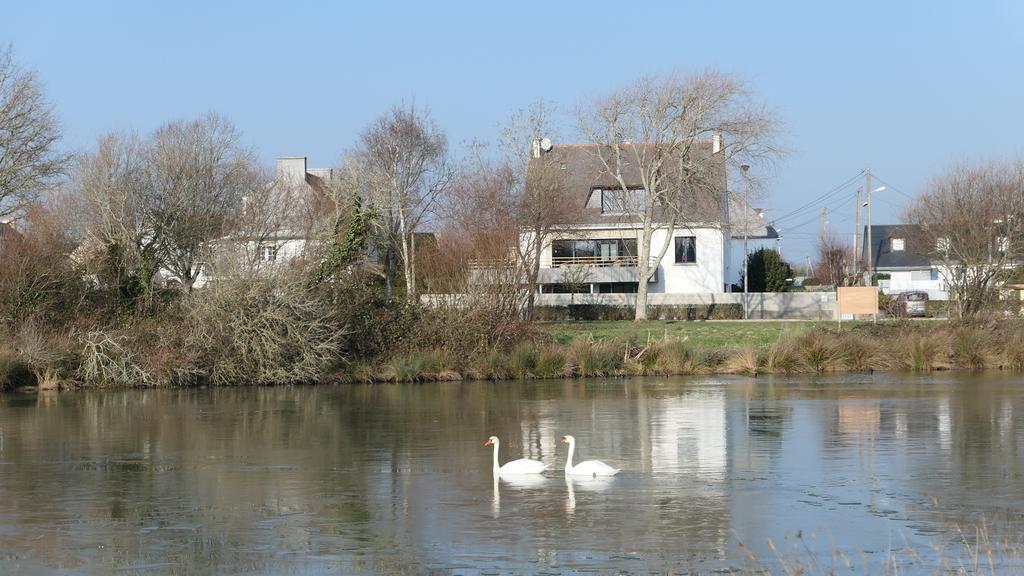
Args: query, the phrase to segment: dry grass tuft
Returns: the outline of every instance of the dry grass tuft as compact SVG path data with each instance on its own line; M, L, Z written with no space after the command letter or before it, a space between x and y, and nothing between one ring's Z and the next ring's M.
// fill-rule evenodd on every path
M761 364L758 352L753 347L748 346L734 350L725 361L722 366L724 372L732 374L743 374L756 376L759 373Z
M700 356L686 338L675 338L667 337L652 343L654 362L652 368L654 373L666 375L681 375L697 373L701 364Z
M834 371L842 367L843 354L832 334L822 330L811 330L800 335L796 338L794 344L796 354L803 366L807 371L819 373Z
M570 344L568 352L569 363L572 367L572 373L579 377L597 377L617 375L622 365L622 356L618 346L613 341L597 341L592 338L578 338Z

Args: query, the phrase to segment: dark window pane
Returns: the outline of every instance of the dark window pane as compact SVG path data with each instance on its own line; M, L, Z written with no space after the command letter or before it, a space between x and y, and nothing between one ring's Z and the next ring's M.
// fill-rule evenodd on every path
M572 241L564 240L555 240L552 244L552 252L554 257L572 257Z
M625 191L621 189L609 189L601 190L601 208L603 213L610 214L621 214L642 211L645 205L645 195L643 189L632 189Z
M683 236L674 238L675 257L674 261L678 264L689 263L696 263L696 254L695 237L689 236Z
M574 242L575 257L578 258L584 257L585 258L593 258L596 254L596 242L589 240L578 240Z

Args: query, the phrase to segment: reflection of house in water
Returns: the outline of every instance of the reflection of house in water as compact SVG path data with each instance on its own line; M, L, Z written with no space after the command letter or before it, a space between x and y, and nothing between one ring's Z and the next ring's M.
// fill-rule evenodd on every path
M727 465L726 398L724 389L718 387L659 401L650 421L650 459L649 468L652 473L668 473L691 472L705 480L719 480L725 477Z

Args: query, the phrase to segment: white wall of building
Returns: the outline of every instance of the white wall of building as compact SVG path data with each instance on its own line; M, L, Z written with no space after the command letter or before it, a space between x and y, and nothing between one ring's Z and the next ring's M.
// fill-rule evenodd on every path
M907 270L879 271L890 275L889 280L879 280L878 284L883 293L892 295L910 291L924 291L928 293L930 300L948 300L948 291L942 270L936 267L928 269L915 269Z
M649 283L649 293L693 293L724 292L724 249L721 230L712 228L676 229L672 237L693 236L696 242L696 263L675 264L675 241L671 239L663 257L659 262L655 282ZM596 226L582 227L575 231L560 233L559 239L590 239L639 238L640 230L634 227L621 227ZM651 257L655 258L663 246L667 236L667 228L654 231L651 247ZM541 268L550 268L552 263L552 246L548 240L541 255ZM524 244L530 241L530 235L524 234L521 239Z
M670 240L668 247L659 265L657 281L648 288L651 293L679 293L720 292L724 291L724 257L721 231L716 229L685 229L674 231L673 237L692 236L696 238L696 263L676 264L674 240ZM656 256L666 239L668 230L656 230L652 238L652 256Z
M229 250L245 250L245 255L234 251L235 256L220 254L214 257L233 259L240 263L254 263L255 267L264 270L271 271L293 259L304 256L307 240L299 238L288 238L290 239L266 240L262 242L250 241L239 244L229 244ZM192 287L197 289L205 287L214 277L209 265L203 265ZM179 278L172 272L166 269L161 269L158 273L158 277L165 286L175 283L181 283ZM222 243L221 250L226 247Z

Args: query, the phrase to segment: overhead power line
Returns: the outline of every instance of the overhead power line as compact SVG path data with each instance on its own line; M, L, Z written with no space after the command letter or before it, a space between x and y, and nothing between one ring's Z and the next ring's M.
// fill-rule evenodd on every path
M823 203L826 203L860 178L864 174L863 170L827 192L794 210L773 219L773 223L780 223L784 221L804 215L806 212L820 208Z

